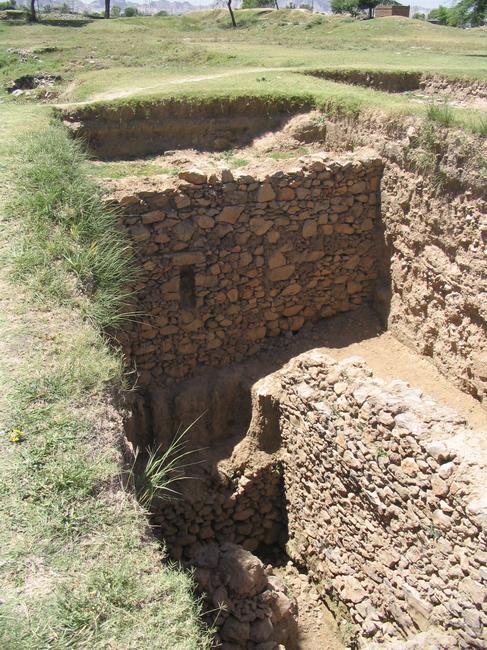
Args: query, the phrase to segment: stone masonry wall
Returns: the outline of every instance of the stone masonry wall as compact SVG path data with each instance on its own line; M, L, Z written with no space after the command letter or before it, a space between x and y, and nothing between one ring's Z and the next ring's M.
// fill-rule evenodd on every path
M487 597L486 549L487 507L485 488L487 473L487 451L481 436L465 429L463 421L451 410L442 407L401 381L383 382L373 378L361 360L354 358L338 363L316 350L293 359L284 369L257 382L253 392L254 415L249 433L257 439L280 438L289 533L288 554L300 565L305 565L324 595L347 605L353 622L359 627L359 647L403 648L401 639L417 636L418 647L486 649Z
M123 210L122 223L135 243L137 260L141 269L136 308L143 316L128 327L122 342L140 374L140 386L159 385L185 378L204 366L221 367L255 353L265 337L298 331L306 321L352 309L371 297L376 270L375 228L378 221L378 200L382 163L375 155L359 155L331 161L323 154L300 159L298 164L270 174L233 176L229 170L209 177L195 170L180 174L182 180L167 188L118 189L110 199Z

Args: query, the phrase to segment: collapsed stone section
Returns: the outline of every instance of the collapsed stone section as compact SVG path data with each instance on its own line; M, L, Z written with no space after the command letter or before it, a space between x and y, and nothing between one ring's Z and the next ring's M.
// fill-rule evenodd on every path
M361 360L353 359L337 363L318 351L296 357L282 370L256 383L253 394L254 412L249 434L258 441L269 427L280 432L289 537L286 552L299 564L305 566L323 594L345 604L358 628L361 647L397 647L486 648L486 554L487 504L485 492L487 473L487 453L480 439L464 428L464 423L453 411L440 406L399 380L388 384L373 378ZM415 641L401 643L401 639L413 637L420 633Z
M158 385L182 380L205 366L221 367L249 356L257 351L265 338L298 331L306 321L353 309L372 298L377 261L376 246L379 217L379 189L383 163L374 155L364 153L335 161L322 154L300 159L298 163L271 174L234 176L229 170L209 177L195 170L181 174L184 181L170 187L114 190L111 200L124 211L121 223L133 240L141 272L134 309L144 315L143 322L130 324L121 340L139 372L141 386Z
M273 575L269 566L265 567L258 558L241 547L230 543L219 545L212 543L200 546L193 558L192 566L196 567L195 576L200 589L204 590L210 605L217 614L211 622L219 627L213 644L225 650L281 650L285 647L290 650L298 647L296 619L296 602L284 583L278 576Z
M262 545L282 545L285 541L282 482L279 460L249 447L245 442L229 450L231 457L225 458L227 447L201 450L187 473L190 477L177 485L180 497L170 500L161 500L153 506L152 522L160 534L172 558L195 570L195 577L199 590L204 594L210 614L209 621L217 630L214 642L229 650L278 650L283 643L289 650L297 649L296 604L284 583L252 553Z
M282 478L278 460L260 452L247 453L245 449L235 451L232 458L222 459L218 462L212 460L218 457L218 449L202 451L199 458L187 473L192 477L178 484L179 499L161 501L153 518L174 559L191 560L198 551L201 542L235 543L250 551L255 551L260 544L269 545L280 541L282 522L285 516L282 510Z

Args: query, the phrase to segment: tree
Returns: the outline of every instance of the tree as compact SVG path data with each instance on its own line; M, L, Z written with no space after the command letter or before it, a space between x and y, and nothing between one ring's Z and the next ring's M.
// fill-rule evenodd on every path
M448 24L452 26L462 26L464 25L479 26L486 24L487 20L487 0L461 0L458 4L448 10Z
M237 28L237 25L232 7L232 0L227 0L227 6L230 14L232 25L233 28Z
M260 8L276 6L274 0L243 0L241 5L242 9L247 9Z
M105 19L109 19L110 17L110 8L111 0L105 0L105 6L104 17Z
M413 14L412 18L418 20L423 20L423 22L426 18L426 16L425 14L420 12L417 12Z
M128 8L127 6L124 13L125 17L134 17L138 15L139 13L137 8L130 6Z
M374 17L373 12L374 8L378 5L381 4L381 0L359 0L358 2L358 6L359 10L369 11L368 12L368 18L371 19Z
M35 0L31 0L30 5L30 16L29 18L31 22L36 22L38 21L37 16L35 5Z
M331 8L333 13L340 14L349 13L353 16L357 16L359 13L358 0L331 0Z
M432 10L429 14L428 18L432 20L438 20L439 24L446 25L448 24L449 10L441 5L437 8Z

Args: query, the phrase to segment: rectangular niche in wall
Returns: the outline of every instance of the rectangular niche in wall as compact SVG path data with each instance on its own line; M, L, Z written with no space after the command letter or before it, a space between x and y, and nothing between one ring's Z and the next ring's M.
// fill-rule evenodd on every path
M196 306L195 285L195 281L194 270L190 267L182 267L180 271L180 304L183 309L192 309Z

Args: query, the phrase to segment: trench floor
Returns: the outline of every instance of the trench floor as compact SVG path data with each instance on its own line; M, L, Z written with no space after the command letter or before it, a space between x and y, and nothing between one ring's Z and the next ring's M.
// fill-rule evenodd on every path
M281 567L274 567L273 572L284 580L290 591L296 600L298 608L298 650L347 650L348 646L346 637L347 630L343 625L340 629L334 616L322 601L316 589L305 574L301 573L297 567L290 562Z
M314 324L309 323L297 334L289 338L283 337L269 340L269 348L261 350L249 363L256 366L253 373L261 377L276 371L292 358L308 350L319 349L338 361L355 355L363 358L376 377L388 381L400 379L419 389L440 403L453 409L463 416L475 434L484 432L484 445L487 428L487 412L475 398L463 392L442 375L428 358L421 356L394 337L392 333L384 331L377 316L371 308L364 306L355 311L346 313L320 321Z

